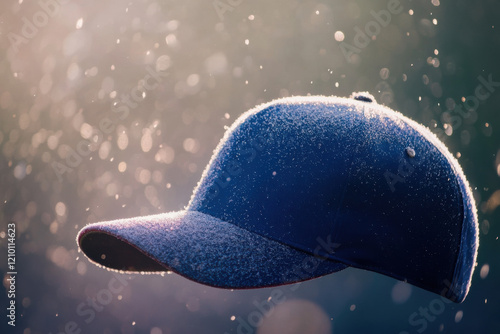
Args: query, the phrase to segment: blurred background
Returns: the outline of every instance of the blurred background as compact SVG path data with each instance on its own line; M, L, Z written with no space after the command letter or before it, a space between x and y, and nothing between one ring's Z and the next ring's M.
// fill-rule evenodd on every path
M1 333L146 333L155 334L188 333L500 333L500 240L500 109L500 47L499 2L492 0L473 1L405 0L256 1L238 0L202 1L127 1L6 1L0 3L0 215ZM199 285L174 274L156 275L121 275L96 267L77 251L75 236L86 223L183 209L226 128L245 110L279 97L298 95L347 95L361 90L370 92L380 102L433 129L458 159L471 184L477 202L480 228L480 249L470 292L464 304L445 303L439 296L372 272L350 269L296 286L244 291L229 291ZM7 223L14 220L17 229L16 254L16 327L7 326Z

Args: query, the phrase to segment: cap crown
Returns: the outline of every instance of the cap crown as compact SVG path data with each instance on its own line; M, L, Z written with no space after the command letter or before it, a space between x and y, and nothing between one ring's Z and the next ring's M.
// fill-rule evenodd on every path
M451 298L463 299L467 292L455 282L457 273L470 277L472 268L460 269L464 263L456 260L462 255L461 244L463 222L475 227L474 205L464 200L463 193L469 191L460 169L444 146L425 128L397 113L375 103L336 98L307 97L281 100L247 112L226 132L191 199L188 209L205 213L253 232L312 254L318 254L318 240L327 240L335 245L335 252L319 252L323 256L353 266L371 270L397 278ZM475 241L478 233L473 227L468 230L470 240ZM475 249L465 255L474 258Z

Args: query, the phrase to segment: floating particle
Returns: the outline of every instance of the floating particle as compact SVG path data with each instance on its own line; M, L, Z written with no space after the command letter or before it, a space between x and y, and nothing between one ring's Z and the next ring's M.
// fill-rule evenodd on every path
M484 279L488 276L489 272L489 264L484 264L481 268L480 272L480 276L483 280Z
M334 35L335 40L338 42L342 42L345 38L345 36L343 32L341 31L336 31Z
M83 25L83 18L79 18L76 23L76 29L81 29Z
M463 312L464 311L461 310L457 311L457 312L455 316L455 322L457 323L461 321L463 317Z

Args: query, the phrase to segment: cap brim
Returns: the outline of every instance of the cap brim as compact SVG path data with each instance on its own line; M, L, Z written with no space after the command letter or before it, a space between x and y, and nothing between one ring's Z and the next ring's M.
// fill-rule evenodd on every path
M138 272L155 272L172 271L197 282L215 287L241 289L277 286L306 280L342 270L349 266L342 263L318 257L248 231L235 225L196 211L180 211L155 215L90 224L82 229L78 235L77 241L84 254L93 262L115 270Z

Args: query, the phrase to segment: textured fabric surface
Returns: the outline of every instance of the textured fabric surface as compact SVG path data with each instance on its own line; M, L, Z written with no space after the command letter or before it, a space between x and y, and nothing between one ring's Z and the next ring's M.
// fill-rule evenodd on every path
M396 112L377 104L368 94L361 94L352 99L329 97L296 97L277 100L257 107L243 114L225 134L208 164L185 212L91 225L82 230L78 241L86 254L108 241L107 252L119 256L112 248L120 249L130 256L130 262L104 259L94 252L89 257L95 262L118 269L145 268L156 272L165 266L187 277L206 284L224 287L244 288L277 285L319 276L350 266L375 271L410 283L460 303L467 295L477 253L478 241L476 209L470 188L457 161L440 141L426 128ZM283 275L298 267L302 274L294 277ZM313 255L325 257L329 261L318 261ZM106 234L103 239L96 234ZM156 262L147 262L152 257Z
M141 267L139 271L162 271L171 270L200 283L223 288L246 288L272 286L306 280L344 269L346 265L315 257L247 231L236 226L204 214L192 211L181 211L88 225L80 232L78 241L83 252L94 262L104 264L113 269L127 271L136 271L135 262L131 266L130 261L123 261L124 250L132 246L136 248L136 252L132 254L138 262L144 261L149 263L150 257L157 262ZM103 251L104 245L110 243L115 245ZM126 263L126 266L117 266L116 263ZM94 235L99 235L99 239L94 239Z

